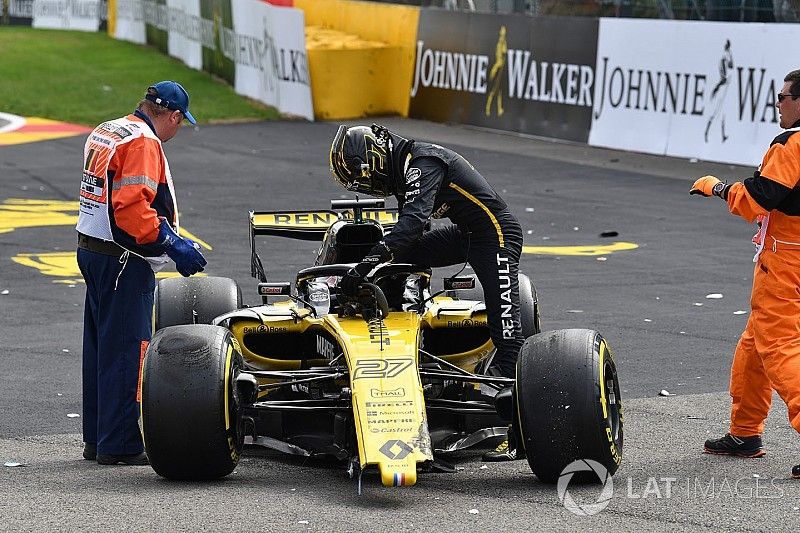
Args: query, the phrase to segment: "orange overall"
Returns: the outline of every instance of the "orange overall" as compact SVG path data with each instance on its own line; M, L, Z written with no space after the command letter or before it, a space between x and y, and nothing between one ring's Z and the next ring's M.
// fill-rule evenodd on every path
M774 139L754 177L733 184L728 191L727 200L730 212L752 222L758 217L762 217L761 247L757 255L751 297L751 315L737 345L731 371L730 391L732 402L730 433L740 437L762 435L774 388L787 405L790 423L800 433L800 137L795 130L788 130Z

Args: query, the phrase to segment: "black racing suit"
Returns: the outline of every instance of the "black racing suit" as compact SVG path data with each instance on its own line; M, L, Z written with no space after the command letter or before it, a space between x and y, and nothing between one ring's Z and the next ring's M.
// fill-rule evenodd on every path
M414 142L406 159L403 183L399 183L397 197L399 208L398 222L384 240L395 261L434 267L442 267L468 261L483 286L490 336L497 350L493 364L506 377L515 377L518 353L524 341L521 330L519 300L518 269L523 239L520 225L501 198L467 160L453 151L430 143ZM448 217L454 224L424 232L428 219Z

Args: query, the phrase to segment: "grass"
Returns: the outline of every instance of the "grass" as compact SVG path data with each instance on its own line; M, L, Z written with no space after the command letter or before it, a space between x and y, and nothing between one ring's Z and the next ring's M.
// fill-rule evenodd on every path
M164 55L152 48L114 39L103 33L34 29L26 27L0 27L0 111L17 115L42 117L90 126L132 112L148 86L157 81L172 79L181 83L190 94L190 110L200 123L224 121L275 119L279 113L273 108L236 94L228 84L204 72L191 69L178 60Z

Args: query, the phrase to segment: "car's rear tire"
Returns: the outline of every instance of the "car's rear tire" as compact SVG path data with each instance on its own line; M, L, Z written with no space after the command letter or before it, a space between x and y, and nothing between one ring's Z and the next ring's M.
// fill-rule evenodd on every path
M242 307L242 298L240 288L236 282L229 278L208 276L210 277L176 277L159 280L156 288L154 300L154 331L158 330L168 326L188 324L210 324L213 319L222 314L236 310Z
M538 303L538 297L534 285L527 275L519 273L519 287L520 309L521 326L523 337L526 338L541 332L541 328L540 315Z
M622 460L623 434L623 422L619 383L613 356L604 338L596 330L568 329L541 333L526 340L518 359L516 384L517 424L531 469L541 481L554 484L566 466L579 459L590 459L598 462L613 476Z
M146 352L142 368L141 399L142 431L146 451L153 469L161 476L171 479L200 480L217 479L231 473L238 463L244 436L239 397L235 380L244 363L237 343L228 330L223 327L199 324L174 326L162 329L155 334Z

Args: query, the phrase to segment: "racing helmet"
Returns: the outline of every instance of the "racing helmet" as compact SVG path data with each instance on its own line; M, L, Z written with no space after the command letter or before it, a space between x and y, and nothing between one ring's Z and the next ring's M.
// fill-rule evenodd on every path
M395 193L391 173L392 142L388 135L377 135L372 128L364 126L348 127L342 124L338 129L331 146L330 153L330 168L334 180L347 190L378 197L385 197Z

